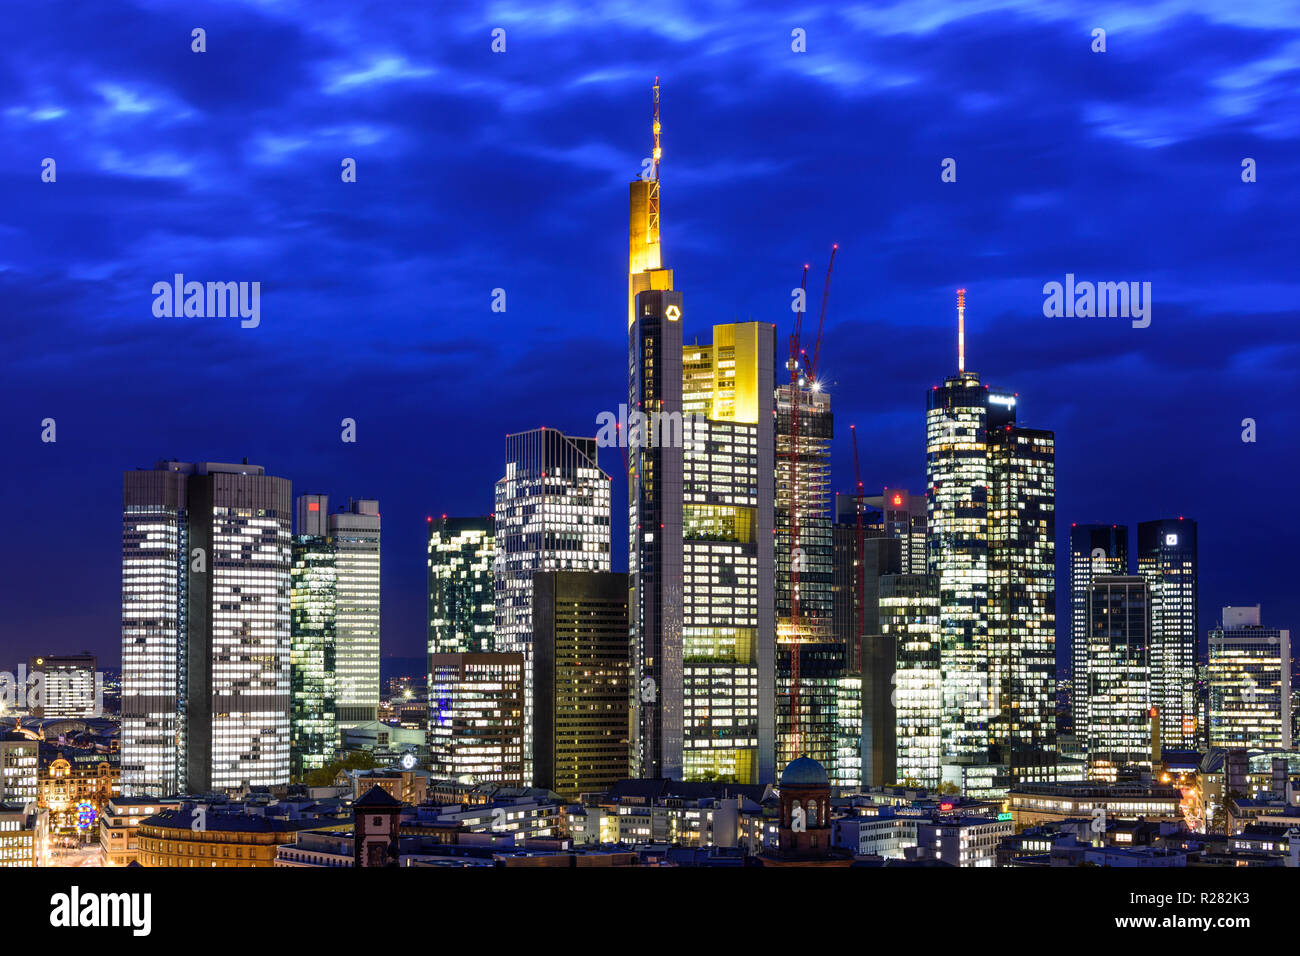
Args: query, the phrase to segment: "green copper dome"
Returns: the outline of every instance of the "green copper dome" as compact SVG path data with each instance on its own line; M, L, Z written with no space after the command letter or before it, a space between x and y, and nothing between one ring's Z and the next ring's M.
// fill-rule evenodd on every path
M828 775L822 764L815 760L805 756L792 761L786 766L780 778L780 787L829 787Z

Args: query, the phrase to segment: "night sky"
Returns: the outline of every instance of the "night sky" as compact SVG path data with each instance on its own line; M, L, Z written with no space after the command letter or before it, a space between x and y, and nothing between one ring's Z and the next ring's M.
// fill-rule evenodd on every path
M1295 569L1299 315L1295 235L1300 183L1300 13L1295 4L996 2L745 4L727 2L309 3L29 3L0 20L0 176L0 286L6 331L0 392L6 544L0 551L0 665L34 653L89 649L118 665L122 472L166 458L260 463L304 492L379 498L384 522L384 654L417 655L425 647L425 516L490 512L507 433L545 425L592 436L597 415L626 400L627 187L650 149L650 83L662 77L664 257L684 295L687 341L717 322L764 320L788 335L790 293L807 261L818 292L831 242L840 243L821 359L837 418L834 487L852 489L849 423L857 424L866 486L923 488L925 391L956 370L955 288L967 287L968 366L994 386L1019 391L1022 423L1056 430L1060 552L1072 521L1122 522L1185 515L1200 521L1202 633L1226 604L1262 603L1265 624L1300 628ZM1044 318L1042 286L1069 273L1091 281L1151 281L1154 301L1149 329L1119 318ZM151 287L177 273L198 281L260 281L261 325L244 329L237 318L155 318ZM624 482L615 476L614 566L625 567ZM207 30L207 53L191 53L192 28ZM357 420L357 443L340 441L342 418ZM357 183L341 182L342 158L357 160ZM943 158L957 159L957 182L940 182ZM1242 183L1243 158L1256 159L1258 182ZM41 442L42 419L56 419L57 442ZM1245 417L1257 420L1257 443L1240 440ZM1092 53L1092 29L1106 29L1106 53ZM791 52L793 29L806 30L807 53ZM57 182L41 182L44 158L57 161ZM506 29L506 53L490 51L496 27ZM506 289L507 311L491 311L495 288ZM605 449L602 465L617 474L621 457Z

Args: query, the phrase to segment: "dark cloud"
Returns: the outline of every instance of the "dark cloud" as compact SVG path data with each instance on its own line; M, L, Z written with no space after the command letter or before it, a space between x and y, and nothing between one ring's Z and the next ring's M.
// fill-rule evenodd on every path
M649 78L663 77L665 251L687 302L688 336L735 318L778 322L783 343L801 264L812 262L818 287L831 241L841 243L822 356L836 406L835 485L850 487L849 422L858 424L867 486L923 483L923 393L954 368L953 289L969 288L969 361L989 382L1019 391L1024 418L1059 435L1059 524L1183 513L1201 519L1204 625L1220 604L1264 602L1268 619L1285 626L1299 616L1279 531L1297 524L1287 476L1296 473L1297 324L1294 268L1300 30L1283 5L1229 11L1212 2L1144 9L1007 2L804 7L728 3L565 3L529 7L314 3L265 5L39 4L0 25L0 170L8 199L0 215L0 292L6 307L4 488L27 538L5 558L0 653L88 646L116 658L120 472L165 457L254 460L312 490L380 497L385 521L386 648L418 654L424 638L424 514L489 511L507 432L544 424L592 434L596 415L625 399L625 188L649 150ZM1041 286L1072 272L1082 279L1152 281L1153 325L1140 331L1120 320L1043 318ZM151 285L178 272L195 279L262 281L262 326L240 330L237 320L153 318ZM337 441L343 416L358 419L358 445ZM1092 25L1108 28L1108 53L1089 52ZM57 417L58 445L40 444L38 423ZM1258 419L1258 444L1239 441L1241 418ZM192 27L208 30L208 53L189 52ZM792 28L808 30L808 54L790 53ZM342 157L357 159L357 184L339 181ZM508 53L489 52L493 27L507 29ZM1245 156L1258 160L1259 183L1239 181ZM58 160L58 183L39 182L44 157ZM958 182L939 182L944 157L958 160ZM508 312L489 311L494 288L507 290ZM624 492L613 455L615 509Z

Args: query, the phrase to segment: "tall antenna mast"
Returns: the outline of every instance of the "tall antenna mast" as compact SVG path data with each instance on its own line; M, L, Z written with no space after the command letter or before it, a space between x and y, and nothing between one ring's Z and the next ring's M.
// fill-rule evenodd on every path
M964 288L957 290L958 300L958 332L959 374L964 373L965 367L964 305L964 299L966 290Z
M653 118L652 131L653 135L652 170L653 174L649 188L648 201L647 232L649 241L658 242L660 225L659 167L662 154L660 140L661 127L660 116L660 94L659 77L656 75L653 90Z

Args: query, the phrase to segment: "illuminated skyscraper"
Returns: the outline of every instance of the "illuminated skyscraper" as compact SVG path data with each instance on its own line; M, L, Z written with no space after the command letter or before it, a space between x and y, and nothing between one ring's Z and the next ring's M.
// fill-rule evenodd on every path
M800 384L794 388L787 382L777 386L776 545L775 549L777 626L776 663L776 774L780 774L788 762L805 755L821 763L834 782L841 776L837 764L843 730L838 712L841 699L849 710L862 710L845 696L846 644L834 634L834 550L829 505L830 443L834 432L829 396L818 383L806 382L801 373ZM793 651L797 640L800 654L799 725L797 735L792 712ZM800 623L796 630L792 620L792 553L798 564ZM798 395L799 414L797 469L792 477L792 397ZM792 500L797 498L797 524L791 522ZM797 550L792 552L792 530L798 528Z
M1173 749L1193 749L1201 742L1197 731L1195 666L1198 635L1198 567L1196 522L1179 518L1138 523L1137 573L1146 579L1150 591L1151 609L1151 672L1153 705L1159 709L1161 737L1164 746Z
M1129 572L1128 527L1111 524L1076 524L1071 527L1070 538L1071 646L1071 711L1075 736L1082 746L1086 741L1088 724L1087 655L1088 631L1088 607L1094 575L1125 575Z
M520 654L524 661L524 750L525 780L531 784L533 752L533 573L558 570L610 571L610 477L598 467L596 438L570 437L555 429L542 428L506 436L506 473L495 486L494 644L497 652Z
M627 581L625 573L553 571L534 574L533 618L535 713L534 777L536 784L576 800L584 793L604 792L628 777L630 756L630 667L627 616Z
M1052 778L1056 750L1054 709L1055 651L1054 439L1052 433L1016 424L1017 395L992 390L964 367L964 290L958 291L959 371L929 393L927 416L927 563L939 586L944 705L943 746L944 758L988 759L1009 767L1012 782Z
M652 422L647 436L628 435L629 628L632 642L633 773L639 776L687 779L716 776L747 783L774 779L774 468L774 327L761 323L716 326L713 344L684 347L682 295L672 289L672 271L661 267L659 203L660 128L656 80L652 154L643 177L630 185L628 352L628 408Z
M657 441L629 442L625 461L628 476L629 626L633 657L632 703L633 771L636 776L682 779L683 769L682 518L683 450L679 443ZM682 295L673 290L672 270L662 268L660 236L660 133L658 80L654 90L653 146L647 173L629 186L628 344L628 409L671 422L682 422Z
M896 760L894 782L914 783L931 788L939 787L943 713L938 581L931 575L891 574L880 577L880 628L895 651L896 673L893 678Z
M97 670L97 658L86 651L80 654L47 654L29 659L28 674L42 674L43 700L30 707L32 717L39 719L84 719L102 716L102 677Z
M291 579L290 724L291 774L298 781L310 771L325 767L333 758L338 746L335 712L337 691L336 672L337 551L325 533L328 501L321 495L304 495L297 499L297 525L300 533L293 538Z
M1221 624L1209 632L1208 657L1209 715L1208 742L1210 747L1287 750L1292 746L1291 725L1291 644L1289 631L1261 626L1260 605L1244 607L1224 607Z
M879 523L879 527L884 535L898 539L901 545L902 574L926 574L927 502L925 494L912 494L906 490L886 487L880 496L868 496L863 499L864 506L874 512L873 516Z
M163 795L251 785L272 786L289 782L291 493L289 480L267 476L259 465L162 461L152 470L127 472L124 477L123 562L122 787L125 794Z
M337 551L338 590L337 595L337 722L341 729L377 720L380 697L380 627L381 521L377 499L350 499L347 505L329 514L329 536Z
M1014 782L1047 782L1055 779L1056 758L1055 547L1055 444L1053 432L1008 424L989 432L989 458L992 481L988 511L990 616L989 623L989 665L995 697L989 738L1009 767Z
M1114 781L1122 768L1131 767L1150 769L1159 759L1159 724L1151 706L1152 694L1150 655L1150 594L1145 580L1135 575L1094 575L1088 603L1087 683L1088 687L1087 764L1089 778Z
M493 567L495 558L495 522L492 516L469 518L429 518L427 553L429 626L428 653L484 653L493 651L495 604Z
M774 712L775 571L773 550L775 439L771 425L774 406L774 328L768 323L715 325L712 345L688 345L683 348L682 562L683 576L682 660L683 664L683 779L719 778L747 784L774 779Z
M516 653L430 654L428 688L431 712L428 734L431 772L442 779L496 782L506 786L531 786L531 780L524 770L524 655Z

